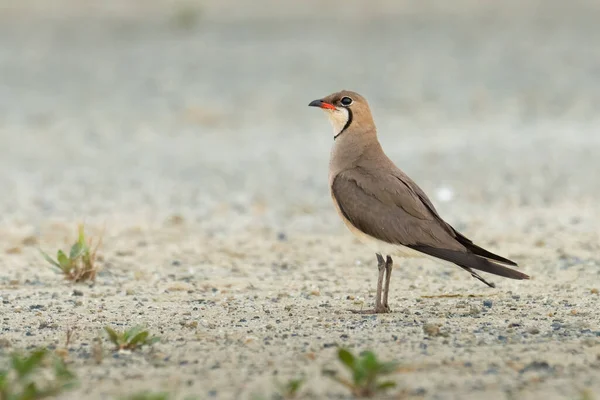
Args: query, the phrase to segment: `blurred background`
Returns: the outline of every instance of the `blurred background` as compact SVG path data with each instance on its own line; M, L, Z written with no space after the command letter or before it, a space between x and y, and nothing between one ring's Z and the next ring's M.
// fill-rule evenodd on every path
M598 127L600 63L600 3L592 0L426 1L283 1L151 0L105 1L67 0L0 1L0 223L5 226L34 225L49 219L128 220L152 222L176 211L206 223L210 229L227 231L259 226L290 230L323 231L343 229L332 209L327 188L327 162L332 141L331 128L323 114L306 106L312 100L342 89L356 90L370 101L385 150L398 165L414 178L453 221L459 223L467 210L561 207L595 211L594 199L600 192L600 180L596 176L600 146Z
M399 381L417 398L497 399L582 398L583 388L598 388L600 209L600 113L600 2L596 0L197 0L0 0L0 313L3 317L2 347L64 346L65 328L78 327L75 341L67 344L82 385L66 399L102 399L131 390L172 387L208 398L246 398L272 389L275 376L286 379L306 370L317 399L342 388L321 375L321 368L332 364L339 343L358 350L369 348L415 368ZM439 211L451 224L483 246L517 261L532 281L493 280L499 289L489 291L461 270L419 260L396 260L403 267L392 281L394 315L357 317L344 310L373 305L374 255L352 239L334 211L328 189L328 161L334 135L324 114L307 103L341 89L356 90L369 100L384 148L390 157L428 193ZM45 264L36 247L52 253L73 243L77 222L84 222L88 237L103 238L98 282L74 287ZM146 325L163 339L151 352L125 358L106 355L103 366L94 364L89 352L103 325L122 326ZM438 339L427 337L426 322L443 327Z

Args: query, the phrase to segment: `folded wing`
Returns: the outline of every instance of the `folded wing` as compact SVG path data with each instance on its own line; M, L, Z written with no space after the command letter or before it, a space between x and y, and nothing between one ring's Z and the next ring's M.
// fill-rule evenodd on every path
M340 173L334 179L332 185L332 194L342 213L355 227L373 238L392 244L402 245L437 258L454 263L468 271L475 277L488 285L493 286L475 273L474 269L514 279L529 279L527 275L497 263L501 263L516 266L514 262L494 254L474 244L467 238L456 231L440 217L432 204L420 188L411 180L399 171L395 174L374 172L358 167Z

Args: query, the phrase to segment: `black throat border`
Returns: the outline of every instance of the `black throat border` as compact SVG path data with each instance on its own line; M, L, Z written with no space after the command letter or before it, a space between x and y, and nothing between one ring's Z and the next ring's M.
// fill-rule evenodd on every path
M334 136L334 140L336 139L349 127L353 120L353 115L351 110L349 109L351 108L344 108L347 110L348 114L348 119L342 130L336 135Z

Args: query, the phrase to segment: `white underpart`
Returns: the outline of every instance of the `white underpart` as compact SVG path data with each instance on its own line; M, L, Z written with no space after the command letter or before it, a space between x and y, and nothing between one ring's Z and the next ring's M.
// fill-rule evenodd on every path
M409 258L427 258L438 262L442 262L444 261L402 245L384 242L364 233L352 225L350 221L346 219L340 211L337 201L334 201L334 204L340 214L345 225L359 240L373 251L384 256L388 255L393 256Z
M428 259L436 263L446 265L453 265L453 263L437 258L402 245L391 244L381 241L363 233L352 227L350 230L353 232L360 241L373 251L380 254L384 257L388 255L393 257L408 258L421 258ZM401 260L396 259L397 263L396 264L397 266L401 265Z
M359 240L373 251L381 254L386 257L386 255L410 258L430 258L425 254L417 251L405 246L396 244L391 244L377 239L365 234L352 226L347 224L348 227L351 231Z
M332 124L334 136L338 135L343 129L347 122L349 117L348 110L345 108L336 108L335 110L329 109L323 109L327 114L331 124Z

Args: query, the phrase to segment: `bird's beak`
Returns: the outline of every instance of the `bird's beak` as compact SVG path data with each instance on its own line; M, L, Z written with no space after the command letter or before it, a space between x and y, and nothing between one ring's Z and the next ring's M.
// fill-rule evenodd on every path
M336 108L335 106L329 103L327 103L322 100L315 100L311 102L310 101L309 106L322 108L323 109L330 109L335 110Z

